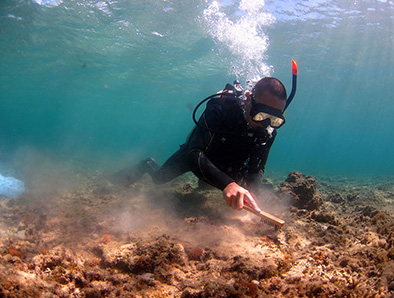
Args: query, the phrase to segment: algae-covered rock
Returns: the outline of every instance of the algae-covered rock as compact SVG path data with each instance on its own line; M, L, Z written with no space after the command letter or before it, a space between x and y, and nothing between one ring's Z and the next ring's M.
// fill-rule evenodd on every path
M286 194L290 196L292 200L291 204L295 207L302 209L313 210L319 208L323 203L322 199L322 195L318 192L318 183L316 178L311 176L307 176L299 172L295 171L290 173L285 181L281 183L281 192Z

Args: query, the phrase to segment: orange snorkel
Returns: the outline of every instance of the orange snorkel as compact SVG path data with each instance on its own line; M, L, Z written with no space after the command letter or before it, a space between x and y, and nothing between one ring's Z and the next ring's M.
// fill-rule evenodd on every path
M294 96L296 92L297 83L297 79L298 69L297 64L294 59L293 61L292 59L292 89L290 94L288 98L287 97L286 105L283 111L285 111L291 102L294 97Z

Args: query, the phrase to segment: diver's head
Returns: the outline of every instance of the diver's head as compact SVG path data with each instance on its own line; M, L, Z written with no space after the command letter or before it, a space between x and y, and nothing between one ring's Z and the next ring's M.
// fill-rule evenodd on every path
M270 126L274 128L278 128L284 124L285 122L283 111L285 109L287 96L285 87L281 81L272 77L265 77L257 82L253 89L252 93L246 94L246 104L245 108L247 121L249 122L251 128L257 130L263 128L265 129Z

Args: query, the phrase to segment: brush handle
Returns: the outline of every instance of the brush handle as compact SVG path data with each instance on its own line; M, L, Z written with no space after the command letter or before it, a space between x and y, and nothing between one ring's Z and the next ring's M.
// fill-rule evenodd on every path
M274 216L266 212L262 211L260 211L260 212L246 205L244 205L243 209L247 210L249 212L253 213L258 216L267 221L279 227L282 227L285 223L285 221Z

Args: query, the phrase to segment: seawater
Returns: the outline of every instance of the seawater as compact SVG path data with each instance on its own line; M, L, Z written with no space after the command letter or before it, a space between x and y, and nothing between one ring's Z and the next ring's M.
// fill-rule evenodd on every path
M286 113L287 124L280 129L267 164L267 171L287 173L296 170L309 174L390 175L394 173L394 98L392 89L394 80L394 5L392 1L265 1L249 0L198 1L66 0L1 0L0 9L0 163L8 168L35 155L32 151L61 160L76 160L97 167L122 166L152 155L162 163L182 144L193 125L191 114L196 103L238 78L245 87L247 81L273 75L282 80L291 93L291 59L295 59L299 67L297 95Z

